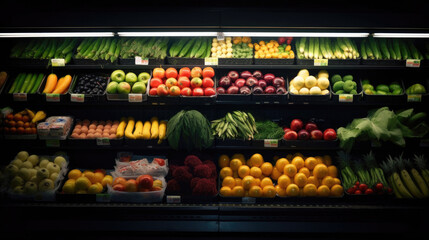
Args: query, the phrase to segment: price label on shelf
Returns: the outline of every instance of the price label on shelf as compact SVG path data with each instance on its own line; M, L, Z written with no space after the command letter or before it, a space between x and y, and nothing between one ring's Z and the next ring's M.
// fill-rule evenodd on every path
M218 65L218 58L214 57L209 57L205 58L205 65Z
M175 195L167 195L166 199L167 203L181 203L181 196Z
M85 94L71 94L70 101L73 102L78 102L82 103L84 102Z
M16 101L21 101L19 102L27 101L27 93L14 93L13 96L13 100Z
M264 139L264 147L269 148L277 148L278 146L278 140L276 139Z
M407 97L407 102L421 102L422 100L422 95L420 94L408 94Z
M254 197L242 197L242 203L252 204L256 203L256 198Z
M149 59L147 58L143 58L139 56L135 56L135 65L149 65Z
M132 93L128 94L128 101L131 102L141 102L143 101L142 97L143 99L143 94L139 93Z
M353 94L339 94L339 102L345 102L352 103L353 101Z
M110 139L106 137L101 137L103 138L96 138L96 142L97 146L110 146Z
M314 59L314 66L328 66L328 59Z
M46 102L60 102L60 94L46 94Z
M65 65L65 59L61 58L62 59L51 59L51 63L53 67L64 67Z
M406 62L406 67L419 68L420 66L420 60L418 59L407 59Z
M99 202L110 202L111 200L111 195L106 193L100 193L96 194L96 201Z

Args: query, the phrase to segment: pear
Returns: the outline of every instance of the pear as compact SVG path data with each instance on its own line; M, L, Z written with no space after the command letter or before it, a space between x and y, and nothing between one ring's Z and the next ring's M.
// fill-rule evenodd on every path
M66 159L62 156L57 156L56 158L55 156L54 163L61 167L62 168L66 163Z
M50 162L49 159L47 159L43 157L42 156L39 163L39 167L46 168L49 162Z
M27 161L31 162L33 166L36 166L39 162L39 156L35 155L30 155L27 159Z
M39 186L39 190L42 191L46 191L53 190L54 188L54 183L51 179L47 178L45 179L41 181L40 180Z
M31 177L29 178L34 177L37 175L37 170L33 168L32 168L30 169L29 169Z
M29 153L26 151L21 151L17 154L16 158L17 158L24 162L25 161L26 161L29 156Z
M19 176L15 176L10 182L10 186L13 190L14 189L19 186L24 186L25 182L23 178Z
M33 164L29 161L24 161L21 166L21 168L26 168L30 169L33 168Z
M49 178L50 179L55 182L58 178L59 174L57 173L52 173Z
M49 178L50 174L49 170L45 168L40 168L37 172L36 176L41 180L48 178Z
M33 194L37 192L38 188L36 183L29 181L25 183L24 188L24 192L28 194Z
M31 171L30 172L28 168L23 168L19 169L19 170L17 174L19 176L26 181L30 180L32 176Z

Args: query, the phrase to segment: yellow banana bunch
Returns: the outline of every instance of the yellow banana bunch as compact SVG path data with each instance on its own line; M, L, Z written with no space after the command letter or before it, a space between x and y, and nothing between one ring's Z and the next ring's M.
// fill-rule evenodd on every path
M46 113L43 111L38 111L34 116L32 119L32 123L35 123L45 119L46 117Z

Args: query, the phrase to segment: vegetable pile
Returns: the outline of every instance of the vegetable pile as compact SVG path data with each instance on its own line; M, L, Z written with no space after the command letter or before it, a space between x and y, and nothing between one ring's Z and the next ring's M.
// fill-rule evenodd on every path
M44 77L44 73L19 73L15 79L14 80L8 92L10 94L19 93L23 93L32 94L36 93Z
M211 128L213 132L212 135L217 137L223 140L228 139L237 139L250 140L254 138L254 134L258 133L255 123L255 120L252 114L248 112L234 111L234 112L226 114L225 117L215 120L211 121Z
M122 59L133 58L136 56L139 56L143 58L164 59L167 55L167 51L169 40L169 38L158 38L153 37L149 38L121 38L118 43L119 51L119 55Z
M282 138L284 134L284 130L276 123L272 121L268 120L263 120L265 121L258 121L254 124L256 125L257 132L254 136L254 139L260 140L267 139L280 139Z
M199 150L208 148L212 146L214 138L210 127L210 123L205 116L199 112L195 110L182 110L176 114L168 121L167 128L167 138L170 145L174 150L185 149L188 151L195 149Z
M81 59L102 60L109 60L113 63L119 56L120 51L121 47L118 43L118 38L85 38L80 44L77 48L76 51L75 59Z

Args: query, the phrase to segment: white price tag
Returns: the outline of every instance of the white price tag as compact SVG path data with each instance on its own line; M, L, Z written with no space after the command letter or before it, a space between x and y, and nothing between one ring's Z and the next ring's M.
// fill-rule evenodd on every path
M256 198L252 197L243 197L242 199L242 203L252 204L256 203Z
M352 103L353 101L353 94L339 94L339 102L345 102Z
M328 66L328 59L314 59L314 66Z
M166 199L167 203L181 203L181 196L175 195L167 195Z
M264 139L264 147L269 148L277 148L278 146L278 140L276 139Z
M420 94L408 94L407 97L407 102L421 102L422 100L422 95Z
M13 100L16 101L27 101L27 93L14 93L13 96Z
M64 67L65 65L65 59L51 59L51 63L53 67Z
M71 94L71 96L70 101L73 102L78 102L83 103L84 101L85 94Z
M420 66L420 60L418 59L407 59L406 62L406 67L419 68Z
M205 59L205 65L209 65L213 66L214 65L218 65L218 58L212 57L208 57L206 58Z
M149 63L149 59L147 58L142 58L139 56L135 56L135 65L148 65Z
M128 95L128 101L131 102L140 102L144 101L142 99L143 94L139 93L131 93L129 94Z
M60 94L46 94L46 102L60 102Z

